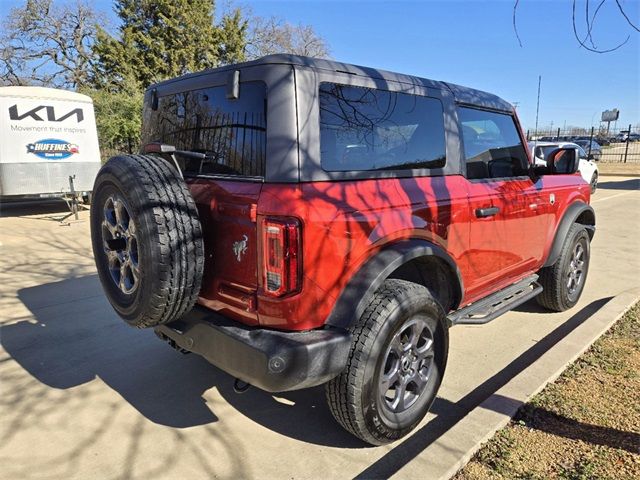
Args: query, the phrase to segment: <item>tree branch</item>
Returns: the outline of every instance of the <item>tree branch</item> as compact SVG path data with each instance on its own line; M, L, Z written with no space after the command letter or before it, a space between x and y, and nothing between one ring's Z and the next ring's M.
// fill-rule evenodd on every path
M630 38L630 35L621 43L615 47L608 49L602 50L590 47L585 44L586 38L583 42L579 37L577 30L576 21L576 0L573 0L572 7L572 23L574 35L581 47L585 49L594 53L608 53L616 50L620 48L628 42Z
M514 31L520 47L522 48L523 47L517 28L516 20L517 10L519 4L519 0L515 0L514 7L513 6L512 22Z
M637 31L640 32L640 30L637 26L633 24L627 15L620 3L619 0L615 0L616 3L621 13L629 25Z

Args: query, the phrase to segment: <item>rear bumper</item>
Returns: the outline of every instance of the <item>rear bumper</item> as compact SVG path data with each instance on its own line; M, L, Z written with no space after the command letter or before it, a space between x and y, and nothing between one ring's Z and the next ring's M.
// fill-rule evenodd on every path
M320 385L337 376L346 366L352 336L347 332L335 329L315 330L304 332L284 332L244 326L202 307L195 307L193 311L178 321L157 327L155 331L162 339L170 341L180 348L200 355L216 366L243 381L270 392L295 390Z

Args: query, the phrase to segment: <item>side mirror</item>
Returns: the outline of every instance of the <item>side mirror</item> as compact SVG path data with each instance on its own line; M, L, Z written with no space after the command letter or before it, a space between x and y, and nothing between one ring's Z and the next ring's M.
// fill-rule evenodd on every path
M578 171L579 163L579 157L577 149L569 147L555 149L547 154L546 159L550 174L573 174Z
M595 155L593 153L589 153L587 157L588 160L596 160Z

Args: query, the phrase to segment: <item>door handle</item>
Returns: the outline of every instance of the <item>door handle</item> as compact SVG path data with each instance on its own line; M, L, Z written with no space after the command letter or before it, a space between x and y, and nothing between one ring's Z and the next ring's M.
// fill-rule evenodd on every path
M476 216L479 218L483 218L493 216L499 213L500 209L499 207L489 207L485 208L479 208L475 210Z

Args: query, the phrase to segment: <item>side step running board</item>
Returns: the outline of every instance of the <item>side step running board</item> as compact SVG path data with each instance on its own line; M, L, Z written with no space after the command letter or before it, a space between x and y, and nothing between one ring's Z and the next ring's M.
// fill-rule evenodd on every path
M448 315L448 319L450 326L465 324L471 324L475 325L487 323L539 294L543 289L541 285L537 283L538 275L531 275L517 283L509 286L491 295Z

